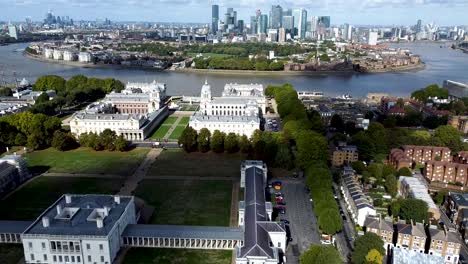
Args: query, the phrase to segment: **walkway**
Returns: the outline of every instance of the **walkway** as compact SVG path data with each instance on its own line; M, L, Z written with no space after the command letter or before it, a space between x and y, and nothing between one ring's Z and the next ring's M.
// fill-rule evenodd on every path
M139 182L143 179L152 163L154 162L161 153L163 149L159 149L153 148L148 152L146 157L145 159L140 165L134 173L129 177L128 177L123 186L118 194L123 195L133 195L134 190L138 187Z
M177 116L177 120L173 123L168 131L163 138L164 139L169 139L170 136L175 129L178 125L183 117L181 116Z

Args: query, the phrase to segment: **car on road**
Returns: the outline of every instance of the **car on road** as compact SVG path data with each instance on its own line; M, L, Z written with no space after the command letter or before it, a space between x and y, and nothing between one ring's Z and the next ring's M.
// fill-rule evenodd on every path
M280 222L286 224L287 225L291 223L287 220L285 219L280 219Z
M278 209L278 213L280 214L284 214L282 215L286 214L286 210L284 209Z
M276 192L275 195L278 196L282 196L284 195L280 192Z
M280 201L276 203L279 205L285 206L287 204L283 201Z
M344 214L340 215L342 216L343 221L347 221L347 219L345 215Z

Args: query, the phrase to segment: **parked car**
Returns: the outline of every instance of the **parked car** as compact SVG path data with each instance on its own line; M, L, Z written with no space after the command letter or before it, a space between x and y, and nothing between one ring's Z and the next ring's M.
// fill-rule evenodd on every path
M271 185L276 186L282 186L282 182L280 181L276 181L271 183L273 184Z
M287 212L286 211L285 209L278 209L278 213L280 214L284 214L283 215Z
M283 201L280 201L276 203L279 205L285 206L287 204Z
M278 196L282 196L284 195L280 192L276 192L275 195Z
M280 219L280 222L288 225L289 224L291 223L287 220L285 219Z

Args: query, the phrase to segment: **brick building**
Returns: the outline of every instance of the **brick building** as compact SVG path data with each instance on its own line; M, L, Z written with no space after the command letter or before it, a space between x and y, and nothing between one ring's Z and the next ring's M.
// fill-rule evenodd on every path
M389 163L398 169L405 167L411 167L413 163L419 164L423 164L429 161L436 161L436 160L448 162L452 160L451 152L449 148L445 147L427 146L423 146L405 145L398 149L392 149L389 156Z
M332 161L332 165L335 166L341 166L345 164L349 164L353 162L358 161L358 150L356 146L353 146L349 145L351 146L346 146L338 147L334 152L333 150Z
M448 124L455 128L459 131L466 134L467 132L468 134L468 116L451 116L448 122Z
M453 163L444 161L428 161L425 165L423 173L426 178L427 179L432 182L433 181L459 185L466 186L468 183L468 164Z

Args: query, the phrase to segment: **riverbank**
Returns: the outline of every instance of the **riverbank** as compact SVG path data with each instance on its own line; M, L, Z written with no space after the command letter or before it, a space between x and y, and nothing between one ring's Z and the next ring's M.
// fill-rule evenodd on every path
M363 72L366 73L379 73L398 72L414 72L423 70L426 68L426 64L423 62L414 65L400 66L396 68L391 68L374 70Z

